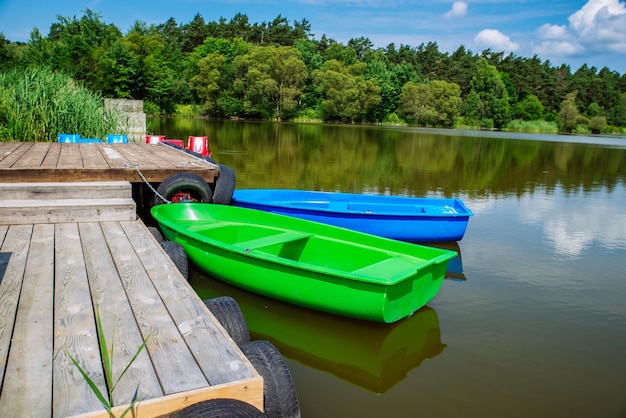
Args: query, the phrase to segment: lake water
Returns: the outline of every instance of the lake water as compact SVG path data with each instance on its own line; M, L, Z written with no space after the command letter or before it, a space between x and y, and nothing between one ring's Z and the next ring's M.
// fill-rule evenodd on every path
M214 159L235 169L238 188L289 188L414 196L458 196L475 214L462 241L446 244L461 254L451 262L440 293L425 309L398 323L387 325L352 320L298 308L232 288L194 270L190 282L203 298L229 294L236 299L245 313L253 338L271 340L286 358L297 389L303 417L609 417L626 417L626 138L537 135L334 125L254 123L167 119L149 119L149 131L181 139L191 135L208 135Z

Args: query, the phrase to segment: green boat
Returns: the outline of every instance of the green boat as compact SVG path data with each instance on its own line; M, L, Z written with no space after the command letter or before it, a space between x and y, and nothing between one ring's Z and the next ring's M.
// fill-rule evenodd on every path
M371 321L390 323L409 316L432 300L440 289L449 261L457 255L454 251L406 243L307 220L251 209L222 205L195 203L177 203L152 207L151 212L167 239L181 244L192 262L215 278L252 292L308 308Z

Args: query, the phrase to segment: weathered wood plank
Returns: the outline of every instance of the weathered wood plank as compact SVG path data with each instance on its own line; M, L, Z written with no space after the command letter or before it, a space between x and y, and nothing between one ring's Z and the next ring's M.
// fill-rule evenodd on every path
M29 151L32 146L32 143L23 143L18 147L13 148L10 153L5 156L0 162L0 168L10 168L24 155Z
M0 183L0 202L3 200L38 200L61 199L99 199L122 198L132 198L132 190L130 182L118 182L109 181L105 182L31 182L9 183Z
M143 339L149 337L147 348L165 393L168 394L195 389L209 384L198 367L194 358L160 298L138 257L119 223L115 222L103 222L102 227L108 246L119 251L114 260L124 286L136 320L140 327Z
M114 148L126 161L128 165L138 165L142 170L157 169L163 168L168 169L175 168L175 166L161 159L150 158L148 153L149 149L148 146L141 147L133 146L118 146Z
M0 246L1 248L3 243L4 239L4 238L8 229L8 225L0 225ZM2 280L2 277L0 274L0 284ZM4 272L4 270L1 271Z
M70 359L70 353L84 369L89 371L89 376L100 389L101 393L106 393L106 388L100 355L93 308L88 283L78 227L77 223L55 224L55 301L54 336L53 417L64 417L102 408L102 406Z
M250 370L241 360L242 355L236 345L203 303L189 284L185 281L167 255L153 238L144 225L136 222L120 222L124 231L129 238L142 263L170 314L210 383L214 385L252 377ZM214 364L224 364L229 366L222 368L216 368ZM225 340L231 343L225 344Z
M33 167L39 167L42 163L46 156L49 148L49 143L37 142L39 143L33 143L29 150L17 161L13 165L14 168Z
M47 154L40 167L41 169L50 168L56 168L59 158L62 146L62 144L57 142L58 143L48 143L49 147Z
M1 252L10 254L10 259L6 268L0 284L0 382L3 382L10 344L13 333L15 319L29 247L32 230L32 225L24 225L22 226L13 226L8 229L2 245Z
M261 411L263 411L263 379L258 375L256 378L238 381L232 383L214 386L168 395L163 397L142 402L138 405L135 412L137 417L167 417L173 412L178 411L186 407L204 400L225 398L230 399L237 399L251 404ZM101 411L96 411L79 415L73 418L109 418L106 414ZM124 405L113 409L114 416L119 416L124 410Z
M4 166L1 163L5 158L11 154L22 145L22 143L16 142L0 142L0 167Z
M113 378L118 379L143 342L142 336L135 320L112 257L117 257L117 249L108 247L99 223L80 223L79 228L92 297L100 315L104 333L109 347L113 346ZM119 382L113 394L114 405L122 405L131 403L136 388L142 399L149 399L164 395L146 349L142 351Z
M84 168L84 167L79 147L81 144L65 143L61 143L61 149L58 162L56 168L75 169L73 170ZM91 144L84 144L86 145L94 147L98 144L93 143Z
M85 144L63 143L0 143L0 182L39 182L106 181L121 181L140 182L144 181L137 171L138 168L149 182L161 182L166 178L181 171L195 172L209 183L214 182L219 169L216 165L165 145L151 145L134 143L128 144L107 144L89 143ZM31 149L36 150L31 157ZM42 153L47 149L44 157Z
M92 146L93 144L86 143L88 144L79 144L79 148L82 156L83 166L88 169L97 168L110 168L109 164L105 159L101 151L101 146Z
M49 416L52 406L53 317L54 253L54 226L50 224L34 224L24 275L20 299L6 372L0 399L0 416L4 417L23 416L25 408L30 416Z
M0 200L0 224L21 224L66 222L99 221L136 220L136 202L130 198L122 198L118 199L53 199L31 200Z

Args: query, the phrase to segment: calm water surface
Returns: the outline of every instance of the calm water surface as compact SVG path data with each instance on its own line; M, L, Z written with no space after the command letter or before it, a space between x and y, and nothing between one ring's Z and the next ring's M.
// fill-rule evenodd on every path
M191 282L203 298L228 294L238 299L254 338L271 340L286 358L298 392L303 417L418 417L626 417L626 180L626 139L447 131L420 129L151 119L149 130L173 138L208 134L214 159L235 169L238 188L276 187L418 196L459 196L475 214L462 241L446 244L461 255L450 263L447 278L434 301L410 318L390 325L350 320L290 306L230 287L194 271Z

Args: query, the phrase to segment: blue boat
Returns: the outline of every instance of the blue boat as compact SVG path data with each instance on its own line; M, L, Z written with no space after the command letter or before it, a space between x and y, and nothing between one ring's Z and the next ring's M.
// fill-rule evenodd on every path
M425 243L432 242L447 242L461 240L465 234L469 218L473 213L458 198L421 198L297 190L277 189L243 189L234 191L232 202L234 206L256 209L324 223L397 240Z

